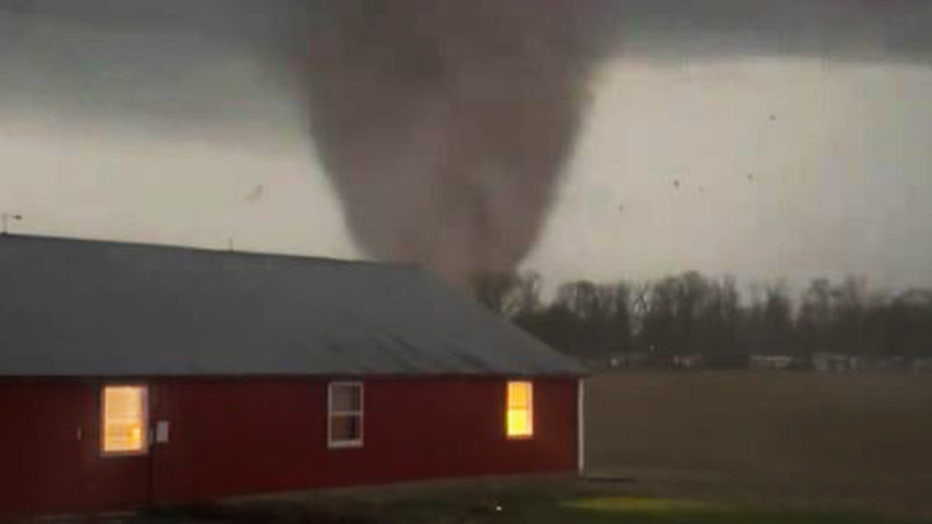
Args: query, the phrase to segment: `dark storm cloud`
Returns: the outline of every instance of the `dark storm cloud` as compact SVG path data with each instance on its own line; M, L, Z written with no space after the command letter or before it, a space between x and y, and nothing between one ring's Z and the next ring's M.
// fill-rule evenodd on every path
M627 54L659 58L716 58L740 56L795 56L842 60L918 61L928 63L932 54L932 3L921 0L638 0L612 3L612 15L619 23L618 33L620 49Z
M533 244L585 110L589 76L606 55L665 62L792 56L830 60L928 63L932 54L932 6L921 0L431 0L262 0L0 0L0 112L23 110L125 121L160 122L176 133L262 125L274 129L276 111L310 115L316 144L341 198L355 239L377 257L422 263L455 279L474 269L505 269L521 261Z
M226 124L260 126L279 105L302 111L303 106L301 61L304 50L306 14L298 1L197 0L183 1L140 0L0 0L0 113L27 111L57 118L102 119L169 126L173 132L196 131L199 125L215 129Z
M225 120L255 108L261 114L263 95L297 97L290 102L301 103L301 77L312 73L299 67L308 47L309 24L334 18L326 0L0 0L0 108L23 104L80 113L85 116L170 118L175 125L212 119ZM629 58L674 61L762 56L796 56L843 60L927 62L932 58L932 3L924 0L624 0L567 1L546 3L569 15L562 20L576 36L592 43L611 39L618 54ZM256 68L255 76L226 78L215 70L232 59L240 59ZM522 12L547 14L535 2L507 1L503 3L513 18ZM373 2L346 0L353 5L387 5L397 12L404 2ZM424 53L407 59L410 64L424 58ZM461 2L437 3L441 6L455 6ZM481 38L475 27L468 34Z

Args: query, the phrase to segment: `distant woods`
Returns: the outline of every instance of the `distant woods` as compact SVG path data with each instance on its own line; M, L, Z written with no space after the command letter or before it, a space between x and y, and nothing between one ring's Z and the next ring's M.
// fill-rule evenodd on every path
M506 316L520 326L561 351L587 359L601 359L626 353L643 353L664 357L700 355L707 359L735 360L751 355L781 355L805 357L820 353L891 357L932 356L932 289L912 289L893 295L870 289L864 279L851 277L837 283L826 279L813 279L799 296L792 296L783 283L753 284L743 294L732 277L711 278L694 271L649 282L598 284L583 280L561 284L552 300L546 302L541 299L541 277L535 273L474 275L472 283L476 298L487 307Z

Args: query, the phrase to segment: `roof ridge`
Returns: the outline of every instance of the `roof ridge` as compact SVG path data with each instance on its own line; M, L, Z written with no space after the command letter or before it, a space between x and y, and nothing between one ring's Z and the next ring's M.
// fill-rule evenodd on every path
M234 250L196 246L102 238L74 237L12 233L2 233L0 237L0 246L6 241L31 241L96 245L133 249L148 249L169 252L186 252L195 254L214 255L224 255L233 257L254 258L264 258L288 260L297 260L315 263L325 263L337 265L364 266L377 267L386 269L421 270L416 266L412 264L366 260L345 259L316 255L262 251Z

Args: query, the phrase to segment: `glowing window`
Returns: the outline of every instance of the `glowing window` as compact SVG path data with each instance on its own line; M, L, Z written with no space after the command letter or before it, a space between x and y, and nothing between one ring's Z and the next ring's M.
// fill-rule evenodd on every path
M531 382L508 382L507 387L507 407L506 420L507 436L510 438L525 438L533 436L533 387Z
M102 395L102 452L106 454L132 454L145 453L147 446L147 391L145 386L119 385L121 386L105 386Z
M363 387L361 383L355 382L337 382L329 384L328 399L328 445L333 448L346 447L358 447L363 445Z

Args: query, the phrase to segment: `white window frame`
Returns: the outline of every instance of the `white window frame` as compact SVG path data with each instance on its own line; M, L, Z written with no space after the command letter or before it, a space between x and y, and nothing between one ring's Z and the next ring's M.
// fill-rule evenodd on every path
M339 381L328 383L327 396L327 436L328 448L332 449L353 448L359 448L363 446L364 438L364 429L365 425L364 420L364 383L360 381ZM359 438L350 440L334 440L332 437L332 424L334 416L356 416L359 420ZM333 405L333 390L338 387L355 387L359 389L359 411L335 411Z
M530 440L534 438L537 429L534 418L534 405L535 401L534 396L534 382L529 379L514 379L506 381L505 418L505 431L506 439L511 440ZM509 433L508 422L508 415L510 408L509 390L512 383L528 384L529 388L529 404L527 409L530 420L530 433L513 435Z
M117 457L140 456L148 455L151 442L149 433L150 429L149 413L150 391L148 384L144 383L104 383L100 389L100 399L98 408L100 421L99 451L101 456L109 458ZM142 435L142 444L141 448L137 450L117 451L106 451L106 392L108 388L120 388L125 387L140 388L142 391L142 412L141 417L143 422Z

